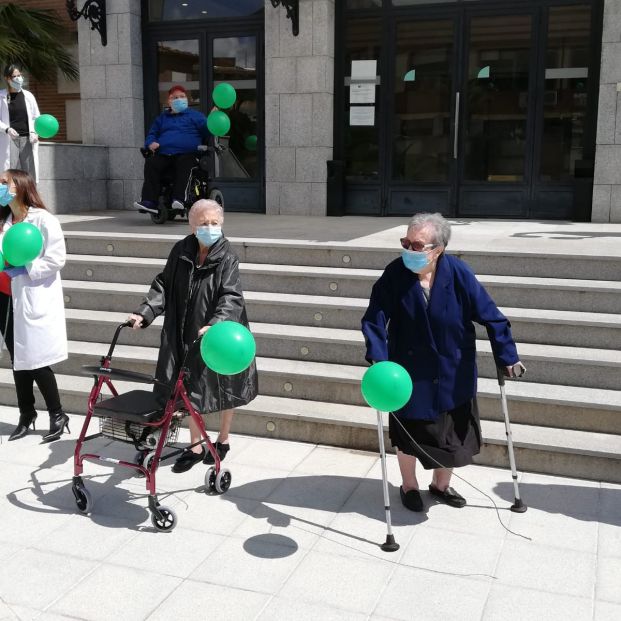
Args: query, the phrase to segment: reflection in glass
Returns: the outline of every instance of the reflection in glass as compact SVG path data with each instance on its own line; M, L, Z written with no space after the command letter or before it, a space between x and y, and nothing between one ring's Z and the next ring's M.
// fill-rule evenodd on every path
M499 17L473 17L470 23L468 70L466 89L464 136L464 173L466 181L517 182L524 180L526 127L528 103L529 75L529 64L531 44L531 16L503 16Z
M395 104L393 130L393 178L399 180L439 182L448 180L450 158L452 154L450 142L452 85L451 62L453 51L453 20L409 22L398 25L395 64Z
M345 127L344 131L345 151L345 172L347 179L379 179L379 132L377 120L378 116L376 109L374 114L375 120L374 125L350 125L350 109L359 105L350 103L351 89L350 89L352 62L366 60L377 61L376 73L379 69L381 24L378 19L362 19L349 22L347 26L345 45ZM377 108L379 91L379 79L375 79L376 84L374 88L374 103L365 103L366 107L373 105Z
M228 148L219 157L219 176L226 178L255 178L258 173L258 152L261 146L257 141L257 89L256 36L219 38L213 40L213 87L217 86L220 82L226 82L232 85L237 93L237 99L232 108L226 111L231 121L231 127L228 135L218 139L221 145Z
M556 181L569 180L574 177L576 165L582 161L585 135L585 119L587 112L587 91L588 79L590 26L591 10L589 6L578 5L549 8L548 37L546 51L545 88L543 106L543 118L542 155L540 179L544 181Z
M160 110L168 106L168 90L174 85L182 85L188 92L190 106L199 109L200 105L200 65L198 40L191 39L187 40L167 41L158 42L157 54L158 58L158 86Z
M193 19L206 19L228 17L238 17L254 15L263 12L264 0L149 0L149 20L153 22L158 21L169 21Z

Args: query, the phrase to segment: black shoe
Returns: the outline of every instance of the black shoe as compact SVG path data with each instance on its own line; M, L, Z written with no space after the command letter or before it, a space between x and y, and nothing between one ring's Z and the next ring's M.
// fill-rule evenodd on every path
M400 493L402 504L407 508L412 511L417 512L422 512L424 508L423 502L419 490L411 490L405 493L402 487L400 487Z
M223 444L219 442L215 442L214 446L219 457L221 462L223 460L230 449L230 444ZM204 459L204 464L214 464L215 460L210 451L206 451L206 455Z
M60 438L64 431L70 432L68 424L70 418L63 412L61 411L55 414L50 414L50 431L42 439L43 442L50 442Z
M172 472L177 473L185 472L191 469L194 465L203 461L204 457L204 450L201 446L201 453L195 453L190 450L186 450L175 462L172 468Z
M451 487L447 487L446 490L442 491L430 484L429 489L430 493L445 503L456 508L461 508L467 504L466 499L459 494Z
M28 434L29 427L32 423L33 430L35 430L35 421L37 417L36 411L31 413L25 414L20 413L19 421L17 426L11 434L8 439L10 441L16 440L21 438Z

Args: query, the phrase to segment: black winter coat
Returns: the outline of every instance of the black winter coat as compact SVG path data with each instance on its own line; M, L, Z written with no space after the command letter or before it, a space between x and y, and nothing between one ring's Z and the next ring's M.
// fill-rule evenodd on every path
M223 238L215 242L201 267L196 265L199 247L198 241L194 235L190 235L175 244L168 258L164 271L155 278L144 302L135 313L144 316L143 326L147 328L159 314L165 314L155 378L166 386L155 384L154 392L165 400L169 398L185 355L198 335L200 327L226 320L236 321L248 327L248 323L240 279L238 258L232 250L229 241ZM219 375L206 367L200 355L200 349L197 343L188 354L187 366L190 372L186 379L186 386L191 403L201 413L216 412L247 404L256 397L258 390L258 380L255 362L245 371L234 376Z

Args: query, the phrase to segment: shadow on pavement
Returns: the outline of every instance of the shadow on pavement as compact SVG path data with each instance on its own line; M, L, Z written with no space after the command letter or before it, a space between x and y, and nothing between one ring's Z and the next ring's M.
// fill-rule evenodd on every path
M563 514L581 521L594 521L615 526L621 526L621 489L612 489L571 485L520 483L519 487L521 496L528 507L555 514ZM512 502L514 497L513 483L503 482L495 485L494 492L503 499Z

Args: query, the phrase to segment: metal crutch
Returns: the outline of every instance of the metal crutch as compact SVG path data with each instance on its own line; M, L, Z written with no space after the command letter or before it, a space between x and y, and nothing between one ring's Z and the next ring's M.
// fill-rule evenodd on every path
M507 402L505 387L505 377L502 369L497 366L497 375L501 399L501 406L505 424L509 459L513 482L515 498L514 503L510 508L511 512L523 513L527 510L527 506L522 500L520 496L515 458Z
M380 546L383 551L389 552L393 552L398 550L400 546L396 543L392 531L390 505L388 491L387 475L386 460L382 414L379 410L376 410L377 416L377 424L382 472L384 501L386 516L387 532L386 541Z

